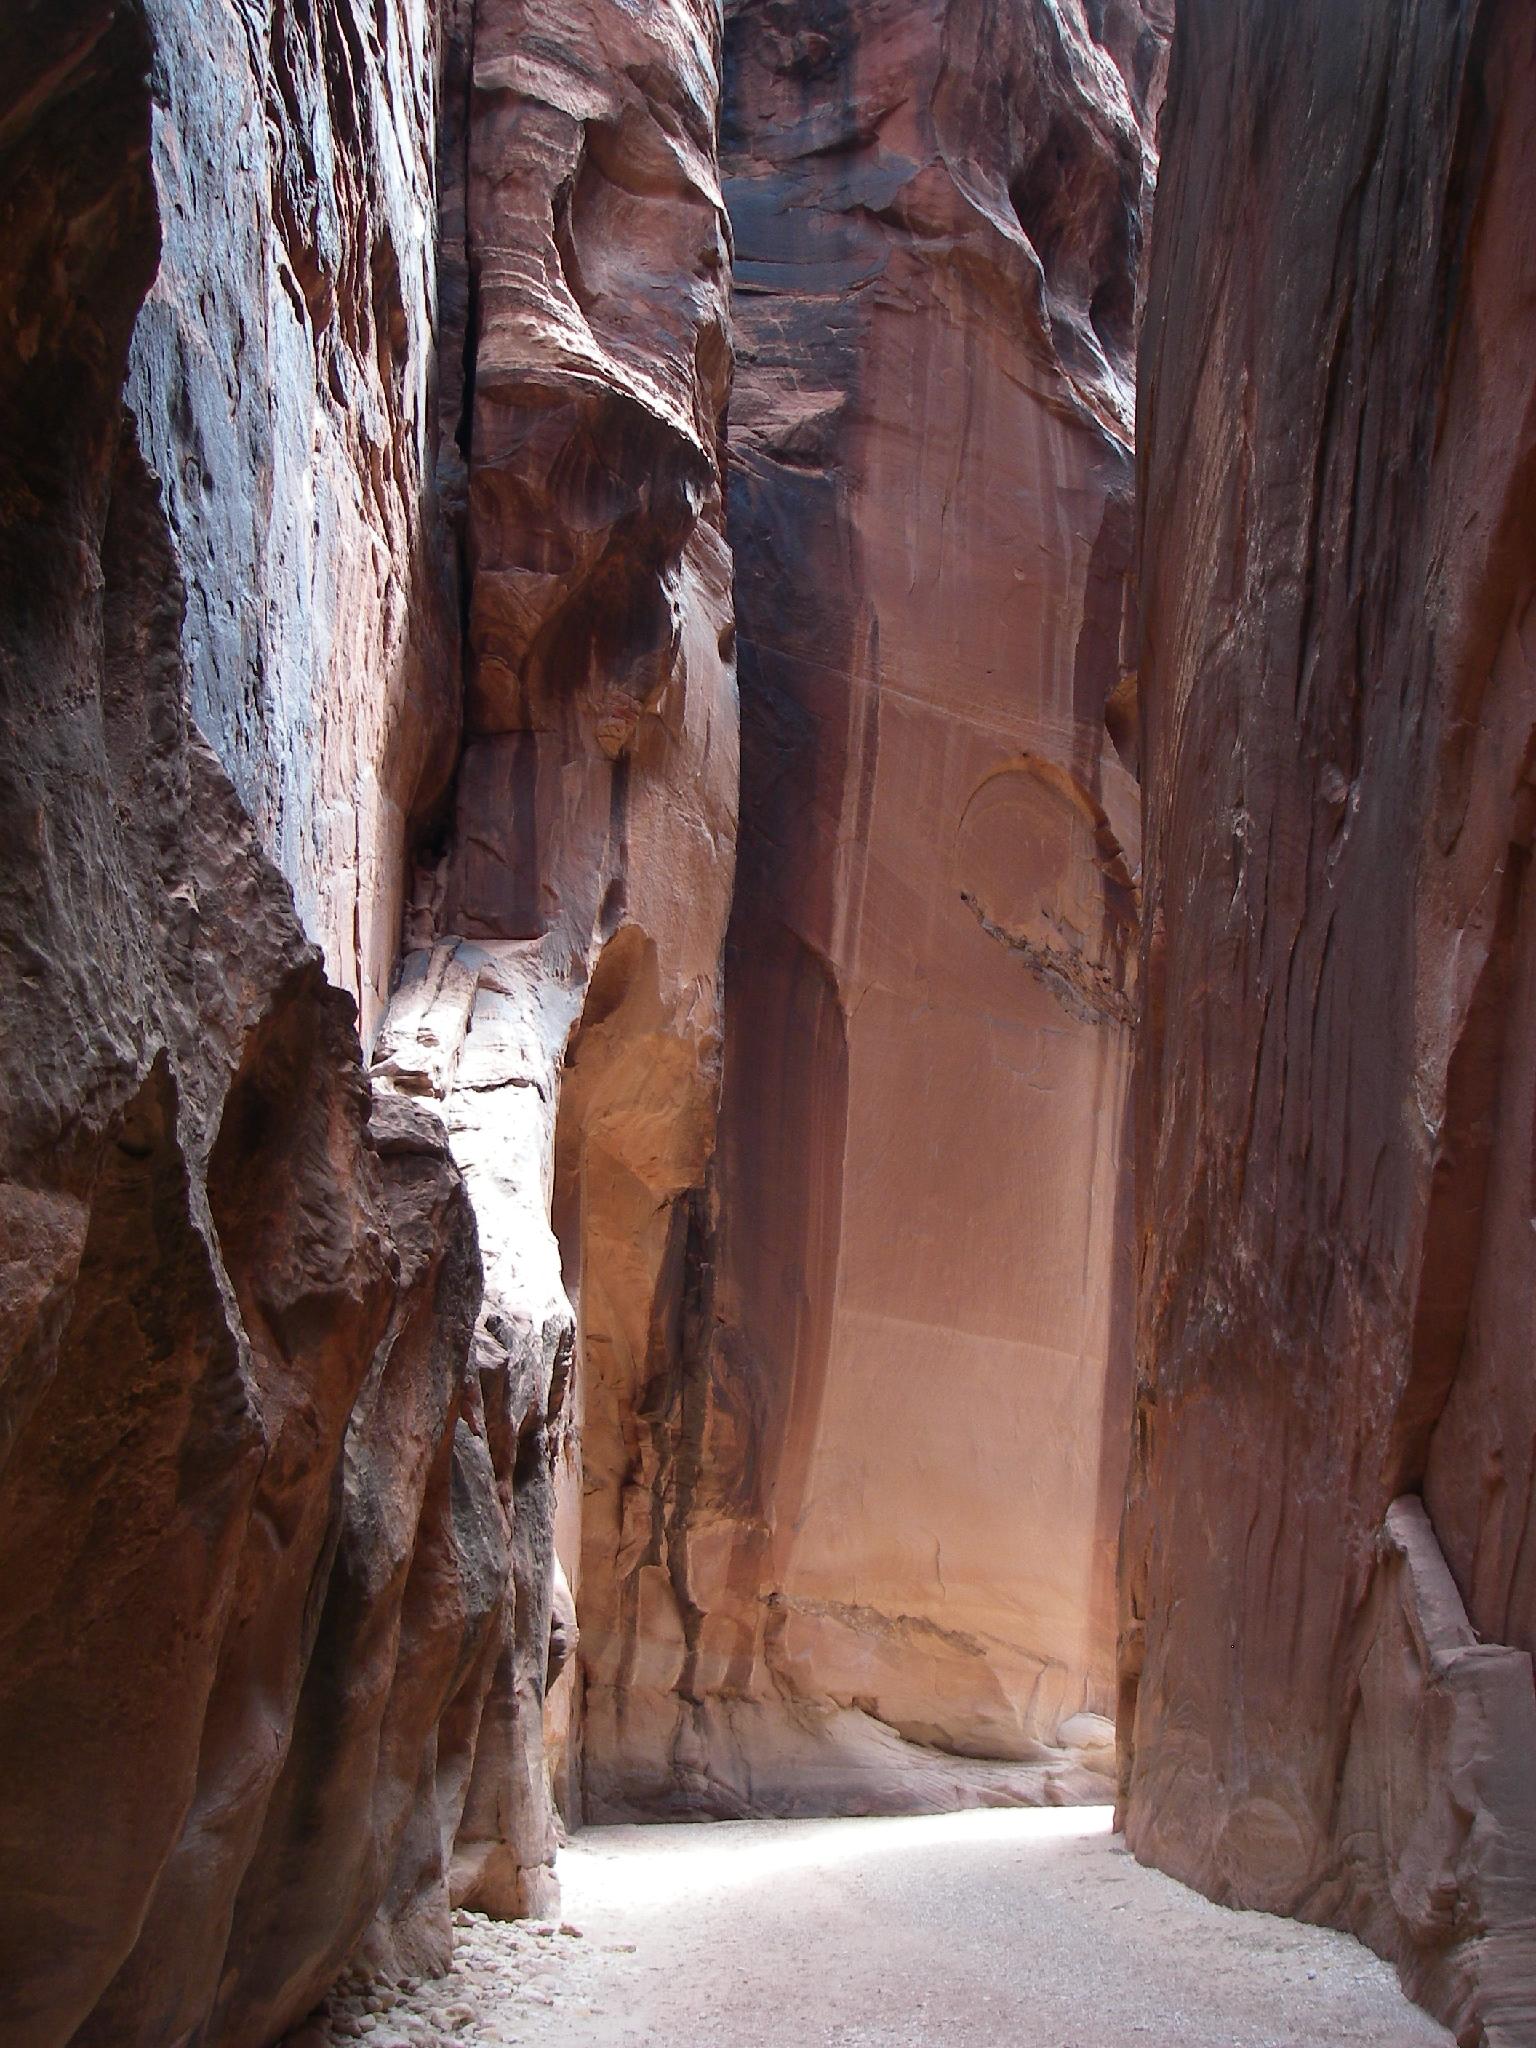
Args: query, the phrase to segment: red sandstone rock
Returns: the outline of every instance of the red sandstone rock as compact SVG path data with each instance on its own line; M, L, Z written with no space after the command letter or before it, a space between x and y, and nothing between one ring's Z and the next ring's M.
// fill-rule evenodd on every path
M450 1897L511 1915L553 1902L551 1766L571 1810L801 1811L1080 1796L1102 1783L1128 1301L1122 1101L1137 988L1137 681L1123 669L1135 263L1167 22L1154 0L876 0L861 9L730 6L728 161L739 287L732 507L747 688L744 856L724 1020L719 975L736 840L735 628L720 475L730 353L712 0L401 0L229 10L208 0L21 0L0 29L0 691L0 918L8 1079L0 1126L0 2044L270 2040L354 1957L418 1971L442 1964ZM1139 1397L1120 1653L1128 1826L1137 1849L1224 1896L1344 1920L1471 2040L1523 2042L1534 2027L1531 1551L1529 906L1533 542L1529 123L1536 48L1514 0L1445 11L1187 0L1152 307L1143 571L1151 824ZM581 1612L580 1670L556 1681L557 1533ZM305 935L379 1035L371 1100L351 1018Z
M70 4L14 9L0 30L3 171L0 548L0 906L7 1086L0 1118L0 2040L264 2043L304 2011L359 1944L424 1968L446 1957L455 1744L472 1744L509 1588L509 1538L467 1354L480 1283L472 1217L438 1123L402 1105L371 1106L348 997L327 984L290 890L363 981L388 969L349 907L400 826L362 820L367 783L410 803L432 749L412 726L404 585L428 573L406 417L426 378L392 381L388 236L425 194L380 189L431 136L393 18L383 48L331 9L296 71L310 16L287 10L287 42L208 42L235 23L224 10ZM332 120L343 123L308 245L270 187ZM281 318L262 292L298 266L312 295ZM360 490L389 534L390 562L367 568ZM344 913L319 903L321 871L346 884ZM425 334L419 246L410 320ZM165 92L152 132L151 59ZM306 560L319 596L289 584Z
M1536 739L1536 299L1535 18L1516 0L1457 7L1182 0L1175 44L1142 355L1145 1014L1138 1069L1139 1367L1121 1647L1125 1827L1136 1852L1225 1899L1344 1923L1397 1961L1408 1987L1470 2042L1525 2043L1536 2035L1536 1871L1532 1433L1530 760Z
M445 1955L449 1894L508 1913L548 1906L554 1841L540 1722L551 1635L557 1461L578 1501L584 1418L589 1540L610 1545L632 1466L652 1327L667 1324L679 1228L697 1216L719 1079L719 971L735 844L736 713L717 442L728 382L726 233L714 162L719 25L705 0L637 16L623 6L443 8L441 122L426 5L231 12L200 0L149 0L145 34L100 8L25 9L4 136L14 220L2 303L20 340L0 392L15 481L6 498L10 891L15 1053L0 1171L9 1437L0 1554L9 1802L6 2039L263 2041L300 2013L350 1953L427 1969ZM383 1044L373 1122L345 1000L326 987L300 922L376 1025L403 916L411 956ZM432 154L443 151L443 433L433 403ZM551 1223L560 1081L561 1194L588 1373L569 1404L576 1324ZM466 746L460 750L454 567L468 590ZM478 1211L487 1283L481 1304L465 1189ZM462 1185L437 1127L407 1096L441 1102ZM583 1245L602 1284L576 1292Z
M860 8L730 7L723 140L736 255L731 514L743 663L743 845L727 973L726 1099L712 1230L677 1250L676 1312L698 1355L656 1359L616 1557L618 1602L595 1612L590 1550L582 1601L588 1813L830 1811L1079 1794L1094 1784L1113 1695L1113 1566L1130 1376L1123 1120L1134 955L1137 786L1108 738L1130 547L1130 355L1148 98L1157 92L1162 39L1138 8L1096 9L883 0Z
M615 0L564 0L534 15L509 0L479 0L463 121L465 394L458 439L468 603L465 743L446 843L417 876L403 981L380 1039L377 1071L384 1085L440 1101L479 1221L487 1284L476 1347L488 1411L517 1453L512 1535L519 1589L453 1860L454 1898L498 1913L548 1910L555 1839L540 1726L551 1635L553 1492L587 1657L613 1655L633 1592L629 1548L636 1495L672 1488L657 1387L671 1400L696 1334L678 1321L679 1293L711 1151L720 1062L720 966L734 863L737 737L729 562L722 531L719 437L728 387L726 230L716 168L718 25L711 0L671 0L641 13ZM553 1766L572 1814L580 1808L578 1692L571 1679L551 1715Z
M437 23L435 0L229 7L224 0L145 0L164 85L153 156L161 219L161 262L135 333L127 398L165 501L186 586L189 705L256 825L261 845L292 885L302 923L323 949L330 978L358 999L364 1040L371 1043L395 967L409 858L456 760L460 692L455 588L431 484L436 448L435 188Z

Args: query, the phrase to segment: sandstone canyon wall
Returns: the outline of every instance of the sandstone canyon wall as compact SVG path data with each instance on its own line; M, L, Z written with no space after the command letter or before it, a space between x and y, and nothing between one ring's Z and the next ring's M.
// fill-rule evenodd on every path
M446 1954L450 1901L515 1915L554 1904L551 1769L570 1809L734 1812L1076 1795L1102 1770L1125 1329L1123 1108L1136 912L1136 786L1120 642L1128 563L1130 335L1163 31L1143 6L884 2L870 11L610 0L27 2L4 25L3 660L7 1101L4 1114L0 1732L4 1738L0 2041L265 2041L302 2013L349 1956L430 1968ZM734 881L739 728L724 464L731 251L718 151L728 137L745 357L730 518L744 554L751 856L736 903L729 1016L721 967ZM575 1638L557 1536L585 1636L580 1679L545 1697Z
M1137 259L1166 26L1140 7L885 0L852 6L729 5L722 155L736 251L729 533L737 560L743 735L742 848L728 959L723 1134L709 1213L678 1252L688 1331L679 1371L658 1357L612 1602L613 1550L583 1564L587 1814L862 1810L1079 1795L1102 1783L1113 1690L1113 1577L1130 1376L1125 1110L1135 954L1138 803L1119 657L1131 539L1131 378Z
M1464 5L1180 0L1142 351L1143 776L1148 794L1141 1043L1137 1079L1139 1304L1135 1443L1125 1540L1121 1660L1125 1828L1136 1852L1224 1899L1346 1924L1399 1964L1408 1987L1471 2044L1536 2039L1536 1550L1533 1546L1533 904L1528 892L1536 735L1536 156L1536 16L1519 0Z
M457 438L464 471L467 657L464 747L448 831L417 872L403 980L382 1034L375 1071L387 1087L440 1102L477 1210L487 1274L480 1354L506 1360L526 1503L542 1535L523 1572L507 1664L505 1749L524 1778L519 1851L504 1868L499 1769L474 1790L459 1853L465 1898L504 1911L536 1903L525 1878L550 1852L540 1731L550 1596L552 1496L580 1611L585 1669L600 1671L665 1576L659 1518L687 1510L673 1447L694 1328L686 1305L699 1239L721 1064L721 958L733 879L738 745L730 565L724 539L720 440L729 381L727 228L716 168L720 23L712 0L671 0L640 15L618 0L571 0L533 13L513 0L480 0L449 66L467 85L462 135L465 384ZM568 1682L554 1715L555 1757L569 1813L579 1812L582 1718Z
M443 813L458 749L458 607L453 552L435 508L433 370L438 27L428 6L47 3L12 8L0 28L6 344L0 360L0 657L7 1090L0 1130L0 1778L0 2040L264 2043L305 2011L351 1953L422 1969L446 1959L455 1835L484 1863L553 1853L546 1796L527 1797L505 1738L517 1586L548 1547L548 1485L518 1466L523 1387L502 1352L485 1356L475 1218L439 1120L368 1089L354 1020L376 1021L396 952L408 846Z
M397 958L408 848L441 801L456 757L459 711L457 594L434 494L438 33L434 0L237 8L218 0L144 0L154 50L152 155L161 243L156 276L134 334L127 396L145 458L158 480L187 593L183 635L190 711L221 761L335 982L358 1000L364 1041L374 1034Z
M384 377L376 301L316 298L347 331L331 339L280 283L304 250L271 198L285 163L350 91L416 187L416 298L426 249L427 47L384 45L332 11L294 103L275 88L292 52L276 19L230 45L228 11L79 3L10 13L0 51L6 106L4 621L4 929L8 1079L4 1109L4 1484L0 1490L0 1712L5 1775L0 2037L9 2042L264 2041L301 2012L360 1941L424 1967L450 1944L441 1856L508 1581L508 1538L464 1366L480 1286L473 1219L439 1126L408 1107L370 1104L348 997L330 984L294 910L306 881L275 771L253 818L237 793L256 753L324 755L303 728L315 671L285 667L269 629L294 590L249 583L254 548L300 572L295 521L320 536L308 560L336 624L371 634L411 573L421 454L405 425L421 384L392 385L368 450L325 382L349 352ZM308 258L355 289L381 272L388 215L351 129L352 186ZM380 670L351 672L362 753L409 722L391 701L403 639L380 633ZM298 469L346 506L341 533L291 499ZM400 461L392 500L366 500L380 443ZM397 513L354 587L339 562ZM327 931L354 984L363 954ZM285 435L303 451L276 495ZM250 241L229 253L226 217L250 224ZM354 794L357 752L335 763Z

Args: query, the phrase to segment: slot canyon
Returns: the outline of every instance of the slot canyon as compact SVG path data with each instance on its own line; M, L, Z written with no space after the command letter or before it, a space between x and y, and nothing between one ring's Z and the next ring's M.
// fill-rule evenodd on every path
M1536 896L1536 13L1527 0L0 0L0 1450L0 2048L457 2048L460 2043L1228 2048L1536 2048Z

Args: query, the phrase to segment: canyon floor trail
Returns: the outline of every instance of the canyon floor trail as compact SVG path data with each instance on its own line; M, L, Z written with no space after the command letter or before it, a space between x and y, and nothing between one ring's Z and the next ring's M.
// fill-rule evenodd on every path
M1135 1862L1112 1833L1107 1808L988 1811L912 1818L603 1828L585 1831L562 1857L567 1931L507 1927L461 1913L454 1974L401 1996L359 1987L291 2039L294 2048L362 2038L373 2048L437 2048L437 2044L528 2044L528 2048L939 2048L1428 2048L1452 2037L1404 2000L1389 1969L1347 1937L1258 1915L1228 1912Z

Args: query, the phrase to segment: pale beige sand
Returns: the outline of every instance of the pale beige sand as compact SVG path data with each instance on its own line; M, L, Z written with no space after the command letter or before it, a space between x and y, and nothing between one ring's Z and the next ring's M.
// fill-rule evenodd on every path
M1071 2048L1425 2048L1452 2038L1403 1999L1390 1970L1349 1938L1258 1915L1227 1912L1134 1861L1110 1832L1107 1808L993 1810L916 1818L609 1828L588 1831L561 1857L567 1922L582 1932L537 1934L461 1914L455 1974L371 2015L350 1998L324 2027L305 2029L304 2045L362 2036L375 2048L436 2048L439 2043L539 2044L539 2048Z

